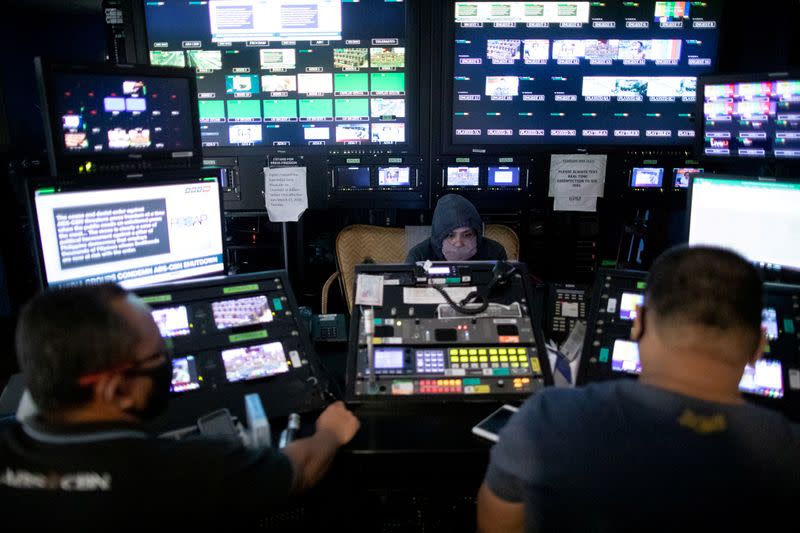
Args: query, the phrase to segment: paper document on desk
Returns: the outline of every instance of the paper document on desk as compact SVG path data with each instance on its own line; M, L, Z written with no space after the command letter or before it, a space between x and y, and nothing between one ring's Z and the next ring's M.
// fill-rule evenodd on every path
M356 292L356 305L382 306L383 300L383 283L384 279L382 275L376 275L360 274L357 277Z
M403 290L403 303L410 305L439 304L447 303L443 295L434 289L429 287L417 288L419 287L405 287ZM449 287L443 289L454 302L458 303L468 296L472 292L477 289L474 287Z

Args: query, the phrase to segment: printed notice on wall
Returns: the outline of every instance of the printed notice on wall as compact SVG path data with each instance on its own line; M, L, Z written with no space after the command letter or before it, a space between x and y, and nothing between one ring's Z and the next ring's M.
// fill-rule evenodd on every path
M607 155L561 155L553 154L551 158L550 173L549 196L557 197L570 196L584 196L603 197L607 159Z
M302 214L308 207L308 197L306 183L306 167L298 166L288 166L279 168L264 168L265 190L265 200L268 216L271 222L297 222Z
M558 196L554 198L554 211L569 211L596 212L597 197L593 196L582 196L577 195L573 196Z

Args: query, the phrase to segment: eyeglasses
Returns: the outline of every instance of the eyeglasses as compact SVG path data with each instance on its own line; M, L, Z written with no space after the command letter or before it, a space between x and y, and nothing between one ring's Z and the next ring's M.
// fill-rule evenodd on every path
M157 352L142 359L126 362L112 368L84 375L78 379L78 385L82 387L93 385L100 381L106 375L113 373L146 374L153 368L148 363L159 360L169 361L171 358L171 352L170 347L166 346Z

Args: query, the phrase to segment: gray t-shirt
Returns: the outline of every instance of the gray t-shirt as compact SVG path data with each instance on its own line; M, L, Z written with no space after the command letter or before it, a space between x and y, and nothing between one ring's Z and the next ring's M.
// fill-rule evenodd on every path
M500 442L492 448L485 482L498 497L509 502L525 502L527 530L591 531L666 530L685 529L689 524L736 527L782 516L781 499L800 499L800 445L798 428L779 413L750 404L724 405L703 401L629 380L617 380L574 389L548 389L528 399L500 433Z

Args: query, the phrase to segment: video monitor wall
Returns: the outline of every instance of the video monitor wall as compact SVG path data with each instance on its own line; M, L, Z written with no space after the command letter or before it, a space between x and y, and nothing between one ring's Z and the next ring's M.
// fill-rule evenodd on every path
M453 2L453 27L451 145L497 144L508 145L548 145L571 144L594 145L658 145L693 144L697 76L714 70L718 45L721 2L625 2L614 0L603 2Z
M154 65L186 65L197 69L199 115L203 147L354 145L393 145L408 143L409 51L406 30L406 3L401 1L363 0L355 2L344 0L212 0L206 3L183 0L166 0L144 4L150 63Z
M158 283L225 272L222 223L221 193L218 179L197 177L126 185L90 184L31 184L30 198L43 285L54 287L112 282L127 288L138 288ZM188 332L185 308L164 309L158 322L164 336L180 336Z
M702 96L702 153L705 157L719 159L742 158L765 159L800 159L800 72L793 75L775 75L761 74L751 75L713 76L700 78L699 92Z

